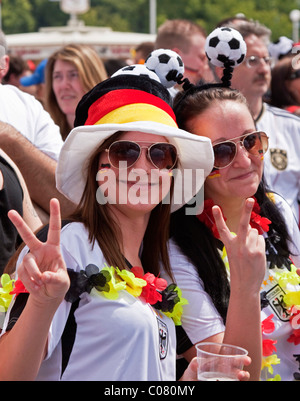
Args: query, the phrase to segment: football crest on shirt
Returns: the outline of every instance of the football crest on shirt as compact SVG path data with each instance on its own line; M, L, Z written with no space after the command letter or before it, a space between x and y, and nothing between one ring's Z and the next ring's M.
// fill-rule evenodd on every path
M157 317L158 326L159 334L159 350L160 358L161 360L166 358L168 350L168 330L167 326L162 320Z
M269 302L270 307L271 307L276 315L280 320L284 322L288 322L290 320L290 316L289 312L286 307L284 301L284 297L285 293L283 289L278 285L280 284L276 284L274 287L269 290L266 294L266 296Z
M270 149L271 161L272 164L277 170L282 171L286 169L288 165L288 162L287 151L280 149L272 148Z

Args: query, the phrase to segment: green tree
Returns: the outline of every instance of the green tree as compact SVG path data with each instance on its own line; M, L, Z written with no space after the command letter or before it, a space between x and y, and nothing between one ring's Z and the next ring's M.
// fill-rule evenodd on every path
M35 25L35 21L32 15L32 2L29 0L2 0L2 25L4 32L9 33L27 32L34 29Z
M166 19L185 18L199 22L209 33L220 20L242 13L248 17L259 21L269 27L273 33L273 41L283 35L291 37L292 33L292 24L289 18L290 10L300 7L300 0L290 0L286 1L278 0L175 0L157 0L157 25L161 25ZM149 32L149 0L91 0L91 9L85 14L79 17L88 25L95 26L108 26L117 31ZM70 16L62 12L58 2L52 2L48 0L2 0L2 19L4 31L8 34L12 33L36 31L41 27L48 26L65 26Z

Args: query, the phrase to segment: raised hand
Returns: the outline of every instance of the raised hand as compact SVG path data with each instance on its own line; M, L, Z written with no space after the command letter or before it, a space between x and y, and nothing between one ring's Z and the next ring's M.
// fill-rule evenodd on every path
M235 287L243 291L247 291L251 290L258 292L260 288L266 272L266 265L265 242L263 236L259 235L258 231L250 226L250 220L251 214L254 204L254 200L250 198L245 201L245 203L238 230L237 235L232 234L228 228L223 218L221 210L218 206L213 206L213 213L220 238L226 248L230 269L230 274L231 288Z
M23 240L31 251L24 257L22 262L18 268L18 278L21 280L28 291L39 303L43 303L56 300L61 303L69 287L70 283L69 278L64 260L61 254L60 245L61 218L60 211L60 206L57 199L52 199L50 203L50 216L48 236L45 243L39 241L32 231L27 225L23 219L16 211L12 210L8 213L9 218L15 226Z

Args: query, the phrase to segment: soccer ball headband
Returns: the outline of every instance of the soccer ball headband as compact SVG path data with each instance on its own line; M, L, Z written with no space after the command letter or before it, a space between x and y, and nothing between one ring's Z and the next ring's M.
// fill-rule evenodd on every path
M243 62L245 58L247 50L246 44L242 36L238 31L228 27L222 27L215 30L207 37L205 48L207 57L212 65L224 68L223 75L221 80L224 87L230 87L233 69Z
M207 37L205 47L206 56L212 65L214 66L223 68L223 75L220 83L209 83L202 85L192 85L186 78L183 87L185 92L174 107L175 111L186 97L193 93L213 88L230 88L231 84L232 75L234 68L241 64L244 60L247 52L247 46L241 34L237 30L227 27L222 27L216 29Z

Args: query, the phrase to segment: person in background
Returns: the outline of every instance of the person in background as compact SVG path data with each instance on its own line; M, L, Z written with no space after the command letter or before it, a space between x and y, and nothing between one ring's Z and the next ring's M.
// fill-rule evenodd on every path
M64 141L74 125L75 111L81 97L98 83L106 79L107 75L104 65L97 53L93 48L86 45L69 44L52 54L48 59L46 71L45 96L45 107L52 117L55 123L59 125L62 138Z
M297 221L299 222L300 178L300 165L299 161L300 147L300 122L299 118L289 112L272 106L264 102L264 96L269 90L271 83L271 70L274 65L274 62L269 54L268 48L270 41L271 30L256 21L239 21L235 23L229 23L228 26L238 30L242 35L247 45L247 53L245 62L234 70L232 81L232 87L241 91L247 100L257 128L259 130L267 133L269 137L269 149L266 154L264 160L264 169L265 179L270 189L282 195L290 205Z
M154 43L152 42L144 42L140 44L139 44L136 48L132 50L132 64L144 64L147 58L154 49Z
M9 210L14 209L21 215L26 223L31 229L33 232L37 230L41 227L42 223L32 204L26 184L18 168L8 156L0 148L0 275L2 274L9 260L15 252L20 242L17 231L9 219L8 214Z
M3 78L2 83L4 84L8 84L16 86L19 88L20 86L20 80L23 76L30 75L31 71L27 62L22 57L13 55L9 55L9 68L6 74Z
M118 59L112 58L110 59L106 59L104 62L105 69L107 73L108 77L110 77L116 72L120 69L126 66L128 66L128 64L125 60L121 59Z
M35 70L32 74L25 76L20 79L21 89L26 91L31 89L28 88L35 88L34 95L43 105L44 103L45 79L45 70L47 63L47 59L44 59L37 65Z
M185 77L188 78L191 83L196 84L200 81L205 81L209 82L215 79L214 78L205 53L205 48L206 32L201 26L191 21L182 19L177 19L173 20L168 20L159 27L155 43L155 49L163 48L173 50L181 56L185 67ZM176 91L171 94L174 96L180 88L178 86Z
M60 200L62 215L66 216L74 209L74 205L59 193L55 184L55 172L58 158L63 142L59 131L59 127L54 123L49 114L44 109L40 102L30 95L11 85L4 85L0 83L0 146L3 150L14 162L18 167L26 183L32 200L44 213L49 214L49 202L52 197L56 197ZM1 83L9 68L9 57L4 33L0 30L0 81Z
M33 85L29 87L25 87L19 82L23 77L30 76L34 71L36 67L34 63L30 60L26 61L26 60L19 56L9 55L9 69L2 81L3 84L7 84L12 85L17 87L21 90L34 96L36 96L37 86Z
M295 59L295 54L291 54L280 59L272 70L272 77L269 104L275 107L287 110L288 111L299 116L300 116L300 63L298 66L293 63Z

